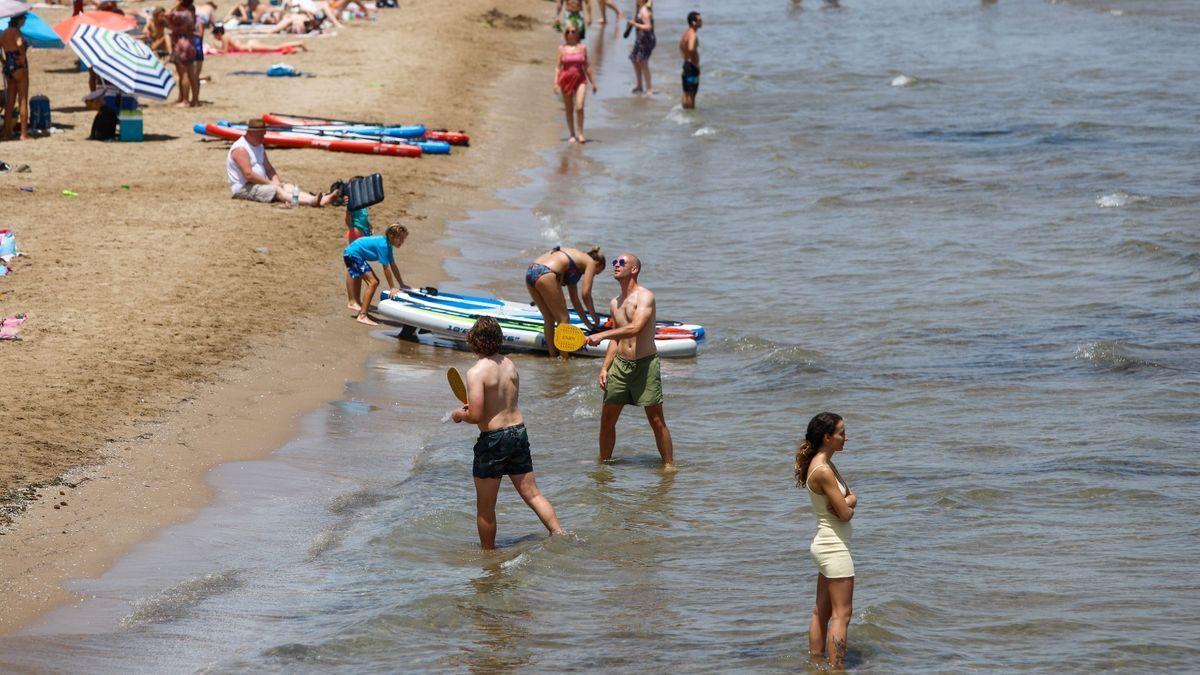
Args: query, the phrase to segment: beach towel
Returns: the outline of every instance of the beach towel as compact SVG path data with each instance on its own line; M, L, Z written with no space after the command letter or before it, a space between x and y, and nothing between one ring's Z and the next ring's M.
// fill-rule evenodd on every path
M276 64L263 71L251 71L247 70L233 71L231 75L264 75L270 77L316 77L312 74L296 70L288 64Z
M213 56L231 55L260 54L267 54L290 55L297 51L295 47L282 47L262 48L246 49L248 50L207 51L209 49L206 45L206 55Z
M0 260L7 262L13 258L22 255L16 250L15 233L10 229L0 229Z
M27 319L27 314L23 313L3 319L0 323L0 340L22 340L18 335L20 327Z

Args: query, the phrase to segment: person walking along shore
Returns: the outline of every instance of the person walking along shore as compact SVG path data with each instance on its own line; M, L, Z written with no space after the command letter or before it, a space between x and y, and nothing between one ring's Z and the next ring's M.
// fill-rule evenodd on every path
M586 143L584 132L584 109L589 83L594 94L597 88L591 65L588 59L587 47L580 42L582 29L576 20L572 19L567 22L564 32L564 42L558 49L555 78L555 92L562 97L569 135L568 143Z

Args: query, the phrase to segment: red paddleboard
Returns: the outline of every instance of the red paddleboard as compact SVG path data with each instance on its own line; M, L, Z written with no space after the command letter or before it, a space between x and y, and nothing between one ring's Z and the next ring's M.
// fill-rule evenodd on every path
M268 147L289 148L315 148L338 152L386 155L408 157L421 157L423 153L417 145L380 143L374 141L320 137L267 131L264 137L264 145ZM213 124L206 124L204 128L206 135L232 140L236 140L245 134L243 130L220 126Z
M344 126L352 123L323 118L289 116L272 113L263 114L264 121L269 125L290 126L323 126L327 125ZM470 141L469 135L462 131L454 132L443 129L431 130L427 129L424 137L428 140L433 140L446 142L452 145L463 146L468 146ZM384 125L369 125L373 126L386 126Z

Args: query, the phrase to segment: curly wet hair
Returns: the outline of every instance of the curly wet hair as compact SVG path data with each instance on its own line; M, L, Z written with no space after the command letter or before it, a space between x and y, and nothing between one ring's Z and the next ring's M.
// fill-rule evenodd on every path
M503 342L503 336L501 328L497 320L492 317L484 316L477 319L467 335L468 342L473 352L482 357L487 357L498 353Z

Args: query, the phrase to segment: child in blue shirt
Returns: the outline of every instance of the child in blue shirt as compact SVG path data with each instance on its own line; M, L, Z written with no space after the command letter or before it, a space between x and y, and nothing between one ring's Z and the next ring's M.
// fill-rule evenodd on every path
M367 325L378 325L368 314L370 303L379 286L379 280L369 263L378 262L382 266L392 294L398 293L399 289L411 288L404 283L394 258L393 248L399 248L408 236L408 228L399 224L391 224L383 234L358 238L345 247L343 254L343 260L347 270L348 308L357 312L356 320ZM362 280L366 279L366 292L362 295Z

